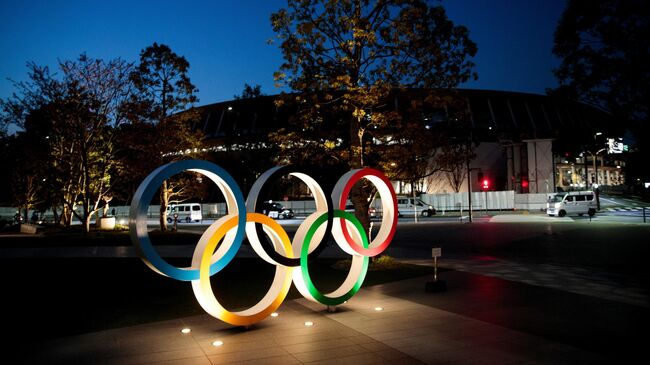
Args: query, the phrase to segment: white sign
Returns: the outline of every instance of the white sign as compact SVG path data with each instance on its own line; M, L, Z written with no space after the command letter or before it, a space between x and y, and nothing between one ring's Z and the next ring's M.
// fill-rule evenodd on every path
M606 151L610 154L614 154L623 153L625 149L625 145L623 143L621 138L609 138L608 141L608 151Z
M441 248L432 248L432 257L441 257Z

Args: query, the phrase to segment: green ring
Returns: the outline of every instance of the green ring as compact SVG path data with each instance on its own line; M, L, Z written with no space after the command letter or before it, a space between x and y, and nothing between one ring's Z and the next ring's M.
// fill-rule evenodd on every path
M305 239L301 251L300 262L303 279L308 290L313 297L322 304L332 306L341 304L354 295L360 288L364 280L367 273L369 260L369 256L363 256L363 262L361 272L354 286L346 293L338 297L334 298L323 295L313 284L309 275L308 268L308 253L311 240L316 231L328 218L327 211L316 219L306 234ZM369 245L367 235L361 223L353 214L340 210L334 210L334 217L346 219L352 223L361 234L363 247L367 249Z

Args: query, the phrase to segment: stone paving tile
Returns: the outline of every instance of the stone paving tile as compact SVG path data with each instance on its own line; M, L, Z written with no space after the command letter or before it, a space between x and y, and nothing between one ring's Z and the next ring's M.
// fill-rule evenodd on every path
M177 361L194 359L198 360L206 357L200 349L184 349L186 350L162 351L157 352L147 351L141 353L124 356L117 356L111 359L106 359L105 363L104 359L98 358L93 359L92 363L100 364L104 363L108 364L123 364L127 365L132 364L145 364L166 361Z
M358 354L345 357L338 358L337 357L335 361L337 365L346 365L381 364L391 364L400 363L400 364L407 363L409 360L414 361L416 360L403 356L390 359L386 359L382 357L376 353L365 353L363 354ZM320 365L328 365L333 363L332 359L327 359L319 361L309 362L309 364ZM402 360L407 360L403 363Z
M307 363L311 362L320 361L338 362L339 359L360 354L367 354L371 353L365 350L360 346L358 345L350 345L352 346L338 347L335 352L328 349L319 349L311 351L293 354L297 359L303 362Z
M254 352L263 353L278 347L276 342L270 339L260 340L256 340L236 342L231 339L219 337L213 337L215 338L202 340L199 344L206 355L223 354L241 352ZM226 346L215 347L211 344L216 340L222 340Z
M330 339L313 342L308 342L299 344L289 345L285 345L282 347L292 354L296 354L320 350L324 350L333 352L337 352L339 348L344 347L355 346L358 345L349 340L345 338L337 338L335 337Z
M269 361L275 361L274 359L278 357L286 358L290 353L279 347L272 348L264 349L264 351L249 351L244 349L234 352L217 353L208 356L209 360L214 364L229 364L237 362L246 362L254 360L262 362ZM229 348L225 344L222 348Z
M411 356L407 355L403 352L393 349L388 349L386 350L380 350L373 353L377 355L389 363L398 364L421 364L422 362L418 360Z
M187 364L196 365L212 365L212 364L209 359L208 359L203 356L195 358L177 359L179 360L172 360L156 362L156 365L189 365Z
M275 356L257 359L251 359L241 362L233 362L228 364L238 364L255 365L257 364L262 365L282 365L299 364L303 364L294 357L290 355L281 355L279 356Z
M334 338L336 338L341 335L341 331L335 330L337 331L331 331L315 333L309 336L299 335L297 336L291 333L288 333L275 339L275 342L282 346L290 346L298 344L302 344L315 342L324 341ZM356 344L362 343L373 340L364 335L359 335L355 330L354 333L351 333L348 339L351 343Z

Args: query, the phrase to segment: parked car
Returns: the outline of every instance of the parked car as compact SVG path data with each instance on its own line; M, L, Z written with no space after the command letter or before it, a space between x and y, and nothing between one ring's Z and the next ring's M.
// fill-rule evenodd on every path
M167 222L172 223L174 218L174 214L178 214L177 218L179 222L200 222L202 219L201 205L197 203L186 203L182 204L172 204L167 207Z
M353 204L352 203L348 201L346 205L345 210L346 212L354 214L355 213L355 209ZM377 213L375 208L373 207L369 207L368 212L370 218L373 218L377 217Z
M436 211L432 206L427 204L421 200L416 198L408 197L397 197L398 216L413 216L417 213L419 216L426 217L436 214Z
M262 203L262 210L263 214L275 219L290 219L294 217L294 213L292 209L283 207L280 203L276 202L269 201Z

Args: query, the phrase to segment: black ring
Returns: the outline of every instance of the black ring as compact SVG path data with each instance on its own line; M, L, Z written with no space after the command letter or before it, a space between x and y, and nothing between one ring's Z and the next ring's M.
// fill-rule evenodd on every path
M280 264L289 267L295 267L300 266L300 257L294 258L289 258L278 253L275 249L271 241L267 238L266 234L263 230L263 224L255 223L256 232L262 247L267 255ZM262 204L271 186L268 182L275 180L282 176L295 172L304 173L292 165L286 165L279 168L271 174L263 184L255 201L254 212L263 214ZM325 194L327 206L327 212L328 216L325 234L322 239L318 244L317 248L308 255L308 259L319 256L326 246L324 242L331 238L331 231L333 224L333 207L332 200L330 195Z

